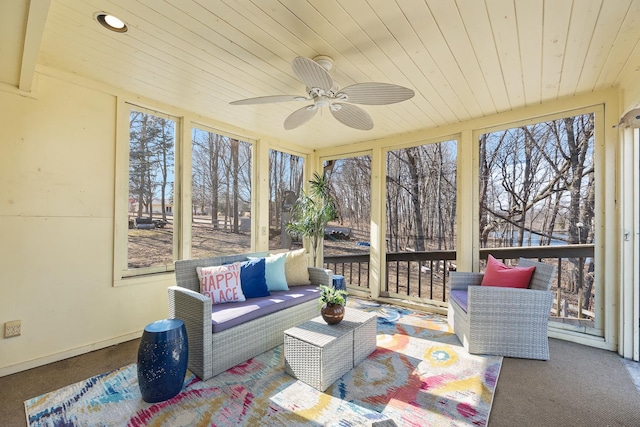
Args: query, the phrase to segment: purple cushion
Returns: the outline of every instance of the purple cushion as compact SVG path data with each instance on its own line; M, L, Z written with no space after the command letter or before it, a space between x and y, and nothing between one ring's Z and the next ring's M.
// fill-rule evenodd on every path
M212 333L220 332L238 325L274 312L305 302L318 299L321 292L316 285L306 285L304 286L297 286L292 289L284 291L271 291L271 295L257 298L252 298L242 302L222 304L212 306Z
M456 289L450 291L449 300L454 301L463 309L466 314L467 312L468 298L468 294L467 290Z

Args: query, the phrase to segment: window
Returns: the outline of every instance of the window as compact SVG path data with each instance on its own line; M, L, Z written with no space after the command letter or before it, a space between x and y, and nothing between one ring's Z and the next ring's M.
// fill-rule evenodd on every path
M253 144L237 137L213 131L201 126L191 128L192 144L179 150L181 142L178 138L183 119L122 102L120 106L119 121L127 123L127 133L122 129L119 139L128 141L118 145L116 185L114 248L114 279L116 285L138 283L154 280L151 274L174 271L174 261L191 251L191 258L198 258L250 252L253 246L252 241L253 217L252 212ZM187 180L191 180L191 191L186 191L189 186ZM179 154L184 152L185 158L181 158Z
M126 253L126 275L134 275L168 270L173 268L174 255L175 251L173 206L174 200L174 171L177 119L169 116L135 107L129 110L128 195L127 219L128 227L128 238Z
M338 216L335 220L328 223L323 247L325 262L337 274L344 276L346 283L363 288L369 288L370 223L371 219L371 155L361 155L324 161L323 169L330 189L330 194L334 199ZM350 258L348 263L344 263L344 257Z
M454 268L456 235L456 205L457 141L453 140L387 151L386 166L386 191L387 291L391 294L442 302L447 301L446 288L447 272ZM439 251L449 251L448 255Z
M429 144L390 151L387 154L387 248L388 252L439 250L455 249L456 151L456 140L433 144Z
M269 159L269 249L273 250L283 248L288 249L295 245L301 247L301 242L292 240L286 231L286 225L289 221L291 216L290 209L300 195L303 185L304 158L299 156L276 150L270 150Z
M480 247L485 248L501 249L505 259L510 259L508 248L540 247L539 252L527 252L550 263L559 265L559 285L552 288L556 297L551 315L555 317L581 319L577 322L569 321L563 323L581 325L591 329L594 325L596 293L594 276L595 186L595 117L593 112L486 133L480 136L480 176L479 213Z
M228 254L239 254L251 251L252 212L252 144L240 140L236 138L197 128L192 128L192 207L191 246L192 258L202 258Z

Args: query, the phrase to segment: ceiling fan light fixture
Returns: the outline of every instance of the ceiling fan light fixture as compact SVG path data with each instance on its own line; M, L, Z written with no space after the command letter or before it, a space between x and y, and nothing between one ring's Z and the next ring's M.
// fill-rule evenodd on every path
M330 101L329 101L328 97L323 95L315 99L314 104L318 107L325 107L330 105Z
M109 14L105 12L97 12L94 16L97 21L104 27L114 32L120 33L124 33L128 31L127 25L120 19L113 15Z

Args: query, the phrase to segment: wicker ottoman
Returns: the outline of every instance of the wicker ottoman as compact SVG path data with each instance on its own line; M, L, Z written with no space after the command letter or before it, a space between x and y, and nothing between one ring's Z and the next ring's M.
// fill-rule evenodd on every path
M354 311L353 321L360 323L354 330L354 358L353 365L354 367L358 365L372 353L376 348L377 324L377 317L375 314L354 310L348 310L350 311Z
M294 377L323 392L338 379L367 357L376 348L376 315L348 308L345 313L344 320L336 325L329 325L319 316L298 326L289 329L284 332L284 345L285 367L286 372Z

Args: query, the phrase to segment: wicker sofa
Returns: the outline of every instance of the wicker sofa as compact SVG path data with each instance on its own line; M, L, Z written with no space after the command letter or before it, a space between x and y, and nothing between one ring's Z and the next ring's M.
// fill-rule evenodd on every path
M527 289L522 289L481 286L484 273L462 272L450 272L450 291L448 314L448 322L467 351L472 354L489 354L510 357L545 360L549 360L549 352L547 326L554 295L549 291L556 272L556 266L521 258L517 266L524 267L536 267Z
M308 269L312 285L307 286L291 287L290 291L272 291L269 303L272 308L254 315L259 317L216 331L215 315L234 320L235 312L242 303L217 304L213 307L211 299L201 294L196 268L229 264L246 260L250 257L266 257L268 252L256 253L176 261L175 266L176 286L168 287L169 317L183 319L187 330L189 350L188 368L198 377L205 380L283 343L285 330L317 316L319 312L317 298L309 299L309 292L320 284L330 285L332 281L332 270L310 267ZM250 297L245 305L255 305ZM275 301L277 308L272 305ZM306 294L306 298L299 298Z

